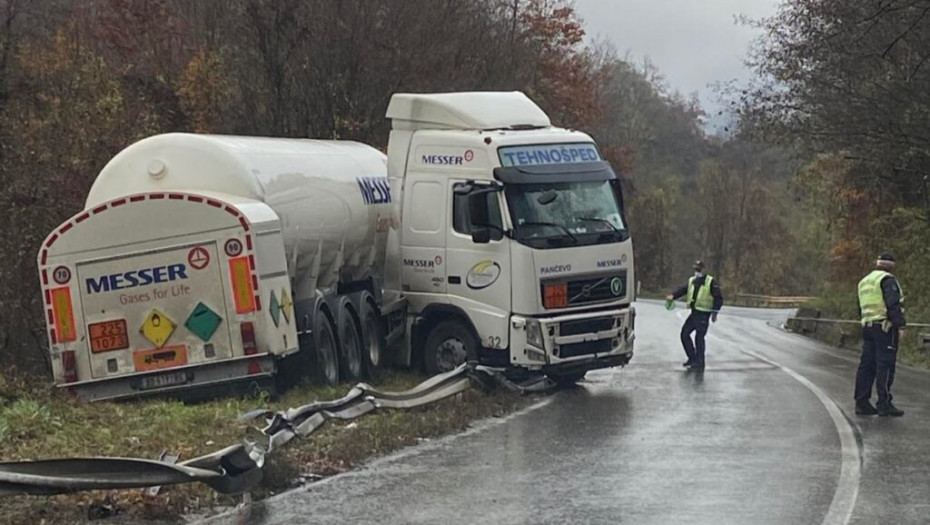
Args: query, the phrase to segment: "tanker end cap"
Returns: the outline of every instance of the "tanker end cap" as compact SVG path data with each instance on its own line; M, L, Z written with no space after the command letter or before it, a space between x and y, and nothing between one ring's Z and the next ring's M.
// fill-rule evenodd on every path
M395 130L443 129L484 130L518 128L542 128L551 126L550 120L543 110L522 92L474 92L423 94L400 93L393 95L386 114Z

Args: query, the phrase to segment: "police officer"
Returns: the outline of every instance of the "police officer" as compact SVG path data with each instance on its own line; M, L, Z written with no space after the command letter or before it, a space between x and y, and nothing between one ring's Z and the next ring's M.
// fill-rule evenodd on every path
M862 335L863 339L862 350L855 386L855 414L865 416L873 415L899 417L905 413L893 405L891 390L895 374L896 358L901 328L906 325L902 304L904 299L900 286L895 276L890 273L895 268L895 259L891 253L882 253L876 263L877 268L861 280L858 285L859 308L863 327ZM878 396L876 408L870 402L873 382Z
M706 265L700 259L694 263L694 274L686 284L667 296L666 300L673 300L687 295L687 304L691 311L681 330L681 341L688 359L683 366L692 370L703 370L705 366L705 337L711 321L716 322L717 316L723 304L723 298L718 282L711 276L706 274ZM694 342L690 336L695 333Z

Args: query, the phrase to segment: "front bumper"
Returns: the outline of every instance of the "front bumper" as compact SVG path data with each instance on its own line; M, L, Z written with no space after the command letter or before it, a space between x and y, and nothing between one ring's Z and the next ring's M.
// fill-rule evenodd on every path
M563 369L586 370L623 365L631 358L633 351L635 316L635 308L631 307L544 318L533 318L515 315L511 317L510 330L511 365L537 370L559 370Z

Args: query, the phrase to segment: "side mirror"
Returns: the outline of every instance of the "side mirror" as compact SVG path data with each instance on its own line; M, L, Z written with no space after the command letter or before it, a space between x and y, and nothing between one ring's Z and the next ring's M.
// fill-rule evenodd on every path
M490 242L491 238L491 232L489 228L485 227L478 227L473 230L472 235L472 241L476 244L486 244Z
M487 225L490 221L490 215L488 205L488 193L479 191L468 195L469 216L471 224L476 226Z

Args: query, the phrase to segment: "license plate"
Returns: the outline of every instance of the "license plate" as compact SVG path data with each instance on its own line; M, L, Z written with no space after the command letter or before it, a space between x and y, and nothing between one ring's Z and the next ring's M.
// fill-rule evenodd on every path
M172 386L181 385L187 383L188 379L187 373L182 371L149 376L141 378L140 388L144 390L162 388Z

